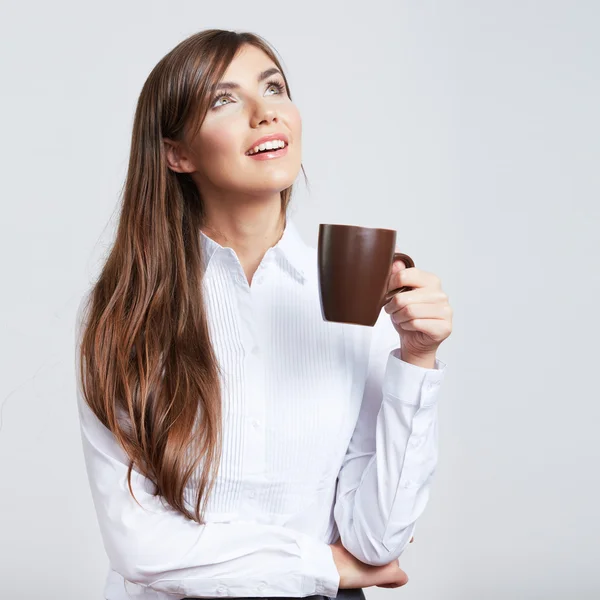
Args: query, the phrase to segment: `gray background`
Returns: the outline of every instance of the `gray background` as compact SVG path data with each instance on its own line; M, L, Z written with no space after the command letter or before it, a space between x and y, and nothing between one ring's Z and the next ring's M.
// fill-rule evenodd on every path
M411 580L400 589L367 588L368 599L399 598L426 600L599 598L598 389L599 207L600 3L579 1L247 2L4 2L0 5L2 168L0 347L0 598L100 599L107 566L84 469L75 407L73 329L76 305L101 264L116 225L116 204L126 170L134 107L143 82L156 62L185 36L207 27L253 30L269 39L282 55L294 98L302 113L304 162L311 185L307 190L301 176L294 202L296 219L307 242L316 246L318 222L335 222L397 228L399 249L412 255L420 268L439 274L455 311L453 335L438 350L450 369L440 399L440 461L429 505L417 526L416 539L400 559Z

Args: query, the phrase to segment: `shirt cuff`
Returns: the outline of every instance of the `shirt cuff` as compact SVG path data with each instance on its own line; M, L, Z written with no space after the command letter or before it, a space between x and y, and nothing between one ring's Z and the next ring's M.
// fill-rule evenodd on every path
M383 383L383 390L384 396L390 396L397 399L403 403L419 406L429 406L436 403L439 389L445 377L446 369L446 364L436 356L434 368L426 368L401 360L401 348L396 348L389 353Z
M317 594L335 598L337 595L340 582L340 576L333 557L333 553L329 544L316 540L307 535L298 534L298 544L300 548L303 560L306 561L306 572L314 576L311 578L314 584L314 591L309 592L309 596Z

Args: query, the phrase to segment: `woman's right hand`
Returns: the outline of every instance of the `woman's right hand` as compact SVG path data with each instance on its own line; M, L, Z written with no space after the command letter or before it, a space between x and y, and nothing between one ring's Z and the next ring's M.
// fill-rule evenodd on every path
M390 587L399 587L408 583L408 575L399 567L399 560L397 559L385 565L379 566L368 565L362 562L348 552L342 544L341 540L330 545L335 563L340 576L340 580L339 589L357 588L361 588L373 586Z

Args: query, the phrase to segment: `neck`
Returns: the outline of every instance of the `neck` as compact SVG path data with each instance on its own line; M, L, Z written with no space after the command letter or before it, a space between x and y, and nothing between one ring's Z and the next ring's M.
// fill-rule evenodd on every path
M222 203L205 205L205 214L204 223L201 229L203 233L224 247L229 247L234 250L244 270L249 282L267 250L278 242L283 233L285 223L279 193L271 200L259 205L238 203L235 207Z

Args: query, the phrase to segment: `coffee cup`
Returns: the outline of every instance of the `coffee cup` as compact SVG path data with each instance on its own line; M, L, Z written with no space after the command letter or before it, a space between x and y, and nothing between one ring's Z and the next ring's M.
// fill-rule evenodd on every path
M374 326L384 305L397 293L412 290L408 285L387 292L393 263L397 260L402 260L407 268L414 267L414 262L410 256L396 250L396 230L390 229L338 224L319 224L318 248L318 271L320 300L323 319L327 321Z

